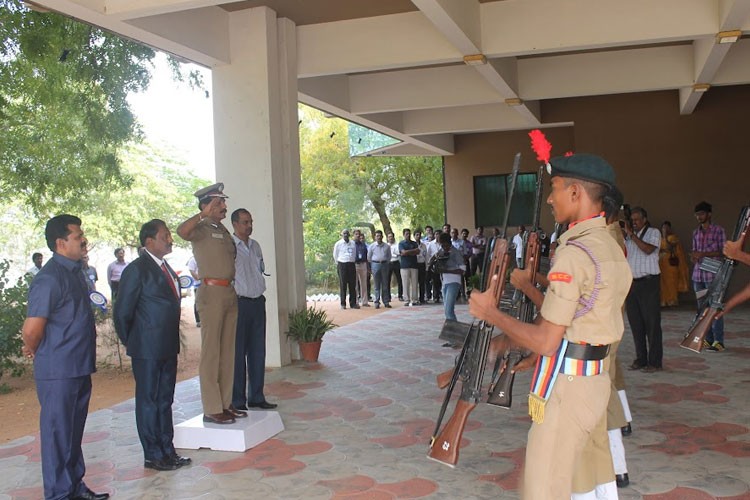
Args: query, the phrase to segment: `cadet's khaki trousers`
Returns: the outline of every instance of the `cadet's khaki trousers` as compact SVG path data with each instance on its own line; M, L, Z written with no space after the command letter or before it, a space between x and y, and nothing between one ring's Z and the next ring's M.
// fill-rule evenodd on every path
M234 359L236 328L238 314L236 293L232 287L209 286L204 283L198 290L196 299L201 320L201 353L199 371L201 397L204 414L220 414L231 405L234 371Z
M559 374L550 397L545 406L544 421L540 424L533 423L528 436L522 494L523 500L569 500L571 496L574 470L581 453L595 428L604 432L603 439L607 439L604 422L611 385L609 374L605 373L589 377Z

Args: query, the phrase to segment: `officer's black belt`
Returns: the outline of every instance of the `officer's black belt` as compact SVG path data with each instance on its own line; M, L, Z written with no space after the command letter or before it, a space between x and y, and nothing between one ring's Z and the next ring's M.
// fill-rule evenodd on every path
M379 264L385 263L390 261L382 260L373 260L372 263L381 263Z
M598 345L584 344L568 343L564 357L581 360L590 360L592 361L604 359L608 354L610 345Z
M645 276L637 278L634 278L633 281L643 281L654 278L658 278L661 276L657 275L647 275Z
M238 300L239 299L254 301L261 300L263 297L263 295L262 295L258 297L254 297L238 296Z

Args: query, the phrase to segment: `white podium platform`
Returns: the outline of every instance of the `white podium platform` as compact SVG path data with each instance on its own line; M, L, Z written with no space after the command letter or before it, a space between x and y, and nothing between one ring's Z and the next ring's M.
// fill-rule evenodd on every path
M284 425L277 411L249 411L247 418L236 419L236 423L227 425L208 423L203 422L202 414L175 426L173 443L175 448L188 449L208 448L213 450L243 452L258 445L284 430Z

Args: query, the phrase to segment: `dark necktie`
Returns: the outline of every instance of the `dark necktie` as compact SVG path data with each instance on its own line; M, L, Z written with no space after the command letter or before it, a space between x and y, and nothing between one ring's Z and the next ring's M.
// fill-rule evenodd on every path
M175 295L176 298L179 298L179 296L176 289L174 281L172 277L166 267L165 263L162 263L161 268L165 275L170 286L170 287Z

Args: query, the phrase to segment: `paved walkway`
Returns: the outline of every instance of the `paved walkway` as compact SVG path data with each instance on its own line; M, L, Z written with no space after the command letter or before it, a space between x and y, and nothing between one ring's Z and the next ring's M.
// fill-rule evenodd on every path
M518 498L517 488L529 423L525 399L530 375L522 374L516 380L513 409L508 411L481 404L470 416L457 468L451 469L426 458L427 445L443 395L435 386L435 375L451 366L456 352L436 338L442 322L442 308L431 306L401 308L340 328L326 335L319 364L298 363L267 373L267 397L278 405L287 430L246 453L186 451L194 465L172 472L144 471L142 453L135 429L133 400L90 414L84 438L87 467L86 482L95 491L108 491L116 498L225 499L391 499L400 498L471 499ZM700 355L676 347L693 314L686 309L664 311L665 371L653 374L627 371L628 393L634 417L633 434L625 439L631 486L620 491L621 499L750 499L750 311L741 311L727 319L726 352ZM35 499L42 496L38 434L16 440L0 448L0 498ZM174 409L177 422L201 413L197 378L178 384ZM619 354L626 365L633 359L632 338L627 330ZM466 306L458 306L459 319L469 321Z

